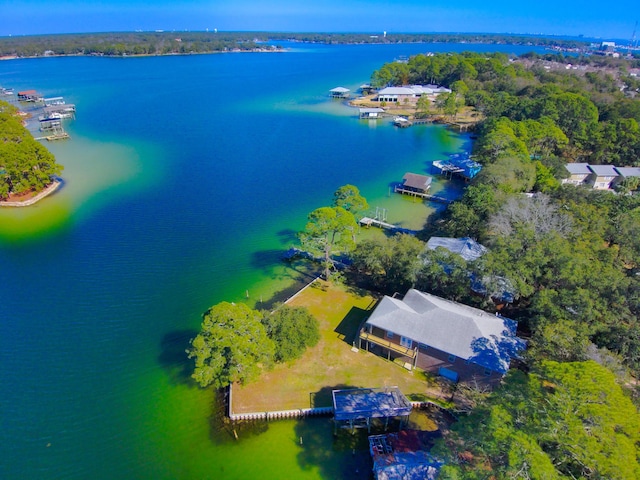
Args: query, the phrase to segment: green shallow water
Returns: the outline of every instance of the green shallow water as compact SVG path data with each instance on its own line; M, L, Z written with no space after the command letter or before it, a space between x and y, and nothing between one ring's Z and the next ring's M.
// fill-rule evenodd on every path
M276 478L368 478L367 452L333 440L328 419L277 422L241 433L237 442L215 421L219 408L211 392L191 387L186 380L190 366L183 352L199 325L201 312L222 300L256 302L289 285L298 275L279 261L282 252L291 246L309 211L329 203L334 190L347 183L357 184L372 206L386 209L388 221L419 229L433 206L389 194L389 184L400 180L405 172L429 172L429 162L468 147L468 140L437 126L397 130L388 124L359 122L350 108L326 98L328 90L340 84L352 88L366 82L372 70L398 56L444 48L459 49L454 45L397 45L393 46L310 46L290 53L193 56L125 59L57 58L0 62L0 85L21 90L35 87L47 96L61 95L78 106L77 119L69 124L70 141L48 145L64 166L64 188L31 209L0 210L0 269L4 279L0 294L0 433L2 478ZM460 193L460 186L436 181L434 191L453 197Z

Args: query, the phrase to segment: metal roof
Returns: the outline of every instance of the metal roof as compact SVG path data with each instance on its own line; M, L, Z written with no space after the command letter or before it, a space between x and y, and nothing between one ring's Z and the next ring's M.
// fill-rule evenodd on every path
M350 90L344 87L338 87L331 89L330 92L337 93L346 93L350 92Z
M359 110L360 114L365 113L383 113L386 111L382 108L359 108Z
M380 418L410 415L412 408L412 404L402 393L398 387L386 387L384 388L368 388L341 390L333 390L334 417L337 421L368 418Z
M457 254L464 258L467 261L474 261L487 252L486 246L485 247L469 237L458 238L442 237L431 237L428 241L426 245L427 248L434 250L439 247L445 248L452 253Z
M588 167L592 172L598 176L618 176L614 166L610 165L589 165Z
M386 87L378 92L378 95L413 95L416 93L412 88L408 87Z
M569 163L565 165L568 172L572 175L591 174L591 170L589 169L589 165L586 163Z
M368 319L367 324L389 331L477 364L494 371L505 373L509 369L510 359L517 356L518 351L524 348L524 342L516 336L516 322L507 318L490 314L481 310L410 288L403 300L385 296Z
M615 169L619 174L621 176L626 178L627 177L640 177L640 167L615 167Z

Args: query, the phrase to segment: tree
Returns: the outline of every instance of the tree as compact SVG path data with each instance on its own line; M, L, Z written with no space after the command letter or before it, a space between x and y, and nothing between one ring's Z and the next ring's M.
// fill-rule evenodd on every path
M542 363L539 369L528 375L518 371L510 371L503 386L496 391L467 417L461 419L446 438L446 449L442 444L437 447L449 466L446 478L488 478L477 475L488 470L495 478L552 479L568 478L633 480L640 477L640 466L638 462L640 434L640 415L617 383L613 374L593 361L568 363L547 362Z
M319 342L320 336L317 319L310 314L306 308L300 307L295 307L281 306L272 313L266 312L262 320L264 326L269 337L275 343L275 351L274 358L276 362L286 362L300 357L304 352L307 347L314 346Z
M305 229L299 235L303 247L314 253L320 253L323 259L324 273L325 278L329 278L333 264L332 256L337 253L350 251L354 244L353 235L357 226L355 219L352 213L341 207L321 207L310 213Z
M369 206L365 198L360 193L359 189L355 186L348 184L339 188L334 194L334 198L333 207L341 207L355 215L364 211L368 210Z
M189 358L195 358L195 369L192 376L201 387L212 385L216 388L222 388L234 382L246 383L256 378L263 368L270 366L274 352L273 342L269 339L261 322L262 316L260 312L250 309L247 305L222 302L212 307L203 314L203 320L200 333L191 342L191 348L187 350Z
M424 243L411 235L403 234L393 235L393 237L373 240L365 240L358 245L352 254L353 268L369 281L373 288L392 294L396 292L403 292L414 286L421 266L420 255L424 248Z

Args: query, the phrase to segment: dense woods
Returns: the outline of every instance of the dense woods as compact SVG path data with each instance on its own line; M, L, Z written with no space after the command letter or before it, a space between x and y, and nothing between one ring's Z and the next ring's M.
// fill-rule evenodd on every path
M477 406L453 428L440 452L448 465L442 472L443 478L553 478L639 478L639 415L631 400L639 404L637 380L640 370L640 197L637 182L627 182L615 192L561 184L567 162L640 166L640 100L637 79L628 73L638 63L599 58L570 58L584 69L567 68L568 58L531 55L516 59L500 54L463 54L418 55L407 62L386 64L371 76L378 86L418 83L457 85L452 95L483 114L472 154L484 169L467 187L462 198L449 206L443 213L430 218L420 238L426 241L431 235L475 238L488 248L487 253L472 263L441 249L426 252L421 240L398 237L357 244L353 256L356 279L384 292L403 291L409 284L442 296L487 309L502 308L502 314L519 321L520 334L529 340L523 371L511 370L499 390L490 395L475 391L472 396ZM506 290L514 296L505 302L500 293Z
M13 194L18 195L33 191L34 192L41 190L51 183L52 177L61 173L63 167L55 162L55 158L47 149L34 138L22 124L16 108L6 102L0 101L0 199L6 199Z

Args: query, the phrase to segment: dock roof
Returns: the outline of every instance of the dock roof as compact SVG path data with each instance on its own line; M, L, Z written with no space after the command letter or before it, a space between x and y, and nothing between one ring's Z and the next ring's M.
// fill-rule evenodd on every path
M412 409L412 404L402 393L398 387L386 387L384 388L368 388L341 390L333 390L334 418L338 421L372 418L380 418L400 416L405 416L410 414Z
M416 189L425 190L430 187L432 181L432 177L425 175L411 173L407 172L403 177L403 186Z
M330 92L335 93L346 93L350 92L350 90L344 87L338 87L331 89Z

